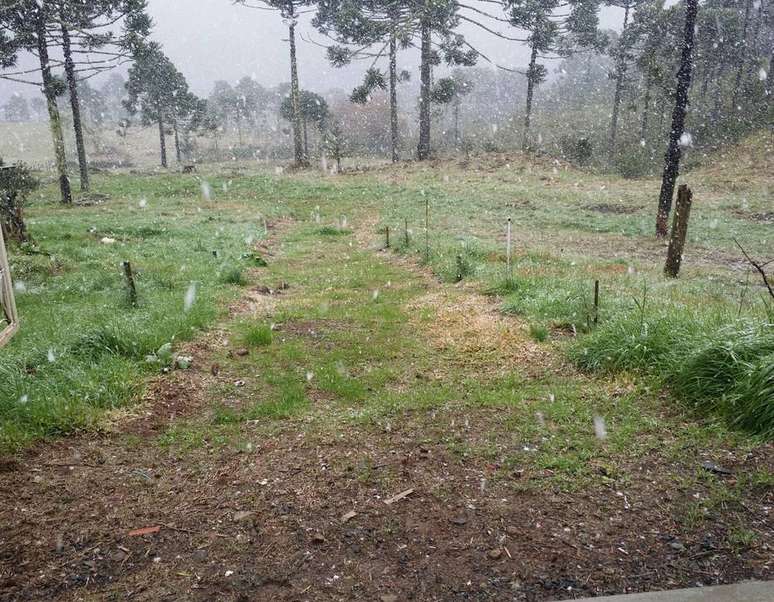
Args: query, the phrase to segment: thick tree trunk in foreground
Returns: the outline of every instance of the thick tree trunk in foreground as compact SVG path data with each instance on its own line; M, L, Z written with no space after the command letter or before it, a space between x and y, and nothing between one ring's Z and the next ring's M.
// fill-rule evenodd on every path
M668 230L668 220L671 209L673 194L679 171L679 164L681 156L680 140L683 135L692 73L692 55L695 25L698 8L698 0L686 0L687 5L680 66L677 75L677 84L674 108L672 118L672 122L666 154L656 222L656 236L666 238Z
M302 128L302 120L300 102L300 92L297 62L296 42L295 35L295 22L291 17L289 28L290 59L291 67L291 101L293 113L294 158L297 166L304 167L308 167L309 163L308 155L305 151Z
M399 161L399 154L398 150L399 138L397 91L397 42L393 33L390 39L389 59L390 99L390 119L391 141L391 148L392 162L395 163Z
M51 71L46 38L46 19L45 8L41 6L38 10L36 25L36 32L38 56L40 62L43 85L43 91L46 99L57 167L61 197L61 202L65 204L72 204L72 194L69 179L67 173L65 146L60 115L56 100L56 94L54 80Z
M673 278L678 277L682 261L685 242L687 236L688 224L692 202L692 193L688 186L683 184L679 188L667 258L664 270L667 276Z
M429 159L431 151L431 57L432 50L431 45L431 24L427 19L423 19L421 25L421 64L420 68L421 74L420 107L419 140L417 156L420 161Z
M522 143L522 150L527 151L530 146L530 134L531 116L534 93L535 81L535 73L537 54L537 47L533 44L531 51L531 55L527 75L528 84L526 102L526 108L524 122L524 131Z
M161 165L164 169L168 167L166 145L165 134L162 115L159 111L158 121L158 125L160 144L160 151Z
M620 107L623 89L623 84L626 72L625 50L621 48L618 57L615 76L616 82L613 102L608 153L609 160L612 161L615 157L617 133ZM620 40L624 38L628 24L629 12L628 4L625 8L624 20Z
M65 63L65 72L69 91L78 161L79 165L80 179L80 188L82 192L88 192L90 185L87 160L84 139L82 122L80 108L74 62L72 57L70 35L63 18L62 20L61 30L62 32L62 46Z

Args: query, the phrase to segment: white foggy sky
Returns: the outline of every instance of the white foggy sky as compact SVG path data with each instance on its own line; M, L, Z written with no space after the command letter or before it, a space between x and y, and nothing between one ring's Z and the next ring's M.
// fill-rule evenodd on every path
M215 80L236 81L247 74L266 86L289 81L289 65L286 27L277 13L232 5L231 0L149 0L149 11L154 21L152 38L162 44L165 52L186 77L193 91L202 96L207 96ZM349 89L359 82L368 63L361 62L344 69L333 69L327 62L324 49L300 38L311 37L321 42L325 40L310 26L309 18L304 18L298 28L298 45L300 80L303 87L323 93L334 88ZM499 39L467 23L461 30L475 47L501 65L523 68L529 57L524 45ZM40 93L34 87L0 80L0 103L15 91L31 97ZM601 15L602 28L620 29L623 11L613 8L604 8ZM405 51L399 57L399 68L418 73L418 57L415 52ZM32 66L31 57L21 55L19 66ZM506 24L496 24L492 27L514 35L515 30L507 28ZM471 5L481 4L481 8L493 13L492 5L470 0ZM548 70L553 71L556 61L548 61ZM478 65L486 67L487 63L481 59ZM97 85L102 77L93 80Z
M167 54L184 74L195 92L206 95L216 79L235 81L248 74L264 85L273 85L290 80L286 27L277 13L231 5L230 0L149 0L149 9L155 23L153 38L162 43ZM347 88L358 82L367 63L359 63L347 69L332 69L326 61L324 49L299 39L298 45L300 80L303 87L321 92L338 87ZM507 66L523 67L528 55L522 45L497 39L472 25L468 25L461 30L473 44L493 60ZM610 28L620 28L621 15L617 9L603 9L602 26ZM410 52L405 52L399 59L399 68L416 71L418 59ZM309 19L304 19L298 29L300 34L321 41L325 41L309 24ZM473 0L472 4L482 4L482 8L492 12L492 6ZM495 24L495 29L503 29L506 24Z

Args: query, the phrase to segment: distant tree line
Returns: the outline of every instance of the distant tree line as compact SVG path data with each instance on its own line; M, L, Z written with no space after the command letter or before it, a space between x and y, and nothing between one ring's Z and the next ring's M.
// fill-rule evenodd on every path
M168 167L167 137L172 136L177 163L189 161L193 136L208 135L217 143L228 130L236 134L238 149L255 145L255 133L289 133L294 163L307 167L312 154L334 152L339 162L345 147L367 148L399 161L407 139L416 139L416 159L429 159L435 146L468 151L474 143L486 149L518 147L530 152L559 152L578 164L593 161L632 176L663 161L664 170L658 229L662 235L681 156L686 147L725 144L771 120L772 62L774 58L774 23L771 0L684 0L668 4L663 0L492 0L476 6L449 0L236 0L236 4L277 13L288 27L289 83L267 89L253 78L217 82L206 100L193 95L184 77L157 44L147 40L152 26L143 0L0 0L0 77L40 86L44 97L32 103L14 94L2 109L7 121L25 121L45 114L50 124L63 202L71 201L59 98L67 98L76 144L82 191L89 189L84 124L117 124L119 134L125 135L133 119L158 130L161 166ZM334 67L363 63L363 80L352 91L321 96L302 87L297 50L299 18L310 13L315 34L307 40L319 46ZM480 52L461 34L461 25L477 28L503 41L526 46L529 58L524 65L502 65ZM618 31L601 31L598 15L604 5L620 8L623 20ZM128 82L114 74L99 88L89 84L90 77L129 62ZM398 65L407 52L418 58L418 79ZM40 64L32 69L17 68L18 56L26 51ZM407 94L417 94L416 104L402 100Z

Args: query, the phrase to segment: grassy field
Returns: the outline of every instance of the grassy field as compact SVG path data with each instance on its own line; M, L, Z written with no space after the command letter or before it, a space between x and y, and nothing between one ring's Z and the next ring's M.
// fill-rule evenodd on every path
M0 448L22 468L10 470L9 487L47 518L8 529L3 542L24 558L28 578L14 583L17 600L89 588L97 595L120 595L150 582L147 600L187 588L235 600L258 587L249 576L259 569L265 596L378 596L387 591L421 596L421 586L404 574L367 578L376 568L362 559L386 555L389 565L422 566L440 541L459 552L427 569L435 582L430 599L446 599L476 582L494 597L516 589L533 600L770 576L771 523L764 508L772 494L772 307L733 240L764 261L772 252L771 170L761 167L769 140L760 138L726 158L734 169L698 168L684 177L696 195L683 271L675 282L662 277L666 247L652 237L657 181L629 181L577 171L547 159L497 155L379 168L327 177L315 172L281 173L248 165L212 166L195 175L98 173L89 205L59 207L51 184L36 194L27 213L35 247L10 250L23 328L0 354ZM64 563L52 551L25 545L68 519ZM116 534L149 523L169 530L149 555L139 540ZM121 262L130 260L137 276L138 306L130 305ZM263 534L254 541L250 525L223 511L262 515ZM505 270L506 219L513 220L513 273ZM385 499L411 489L392 516L382 516ZM534 562L516 578L508 562L529 556ZM80 561L95 548L120 552L101 555L88 570ZM336 567L349 566L342 582L317 581ZM302 567L292 560L307 546L318 549ZM603 291L598 315L591 302L595 279ZM188 563L205 547L214 562ZM556 557L556 543L579 552ZM205 576L204 586L190 584L193 573ZM64 586L52 566L66 566ZM565 576L555 582L544 578L547 570ZM68 489L66 509L55 492ZM361 518L340 518L355 507ZM578 520L591 531L574 534Z

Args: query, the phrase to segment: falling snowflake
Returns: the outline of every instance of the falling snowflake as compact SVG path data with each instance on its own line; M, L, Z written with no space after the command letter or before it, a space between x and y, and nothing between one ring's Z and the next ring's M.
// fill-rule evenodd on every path
M680 146L684 147L688 147L692 146L693 140L692 135L688 132L684 132L681 136L679 142Z
M143 198L138 202L139 208L143 209L146 208L148 203L146 198Z
M197 287L196 283L191 283L185 295L184 302L184 311L187 312L191 309L195 301L197 292Z
M210 184L206 181L202 181L200 186L203 197L208 201L210 201L212 197L212 190Z
M595 434L598 439L602 440L606 439L607 435L606 423L603 417L599 416L595 416L593 420L594 426L594 430Z

